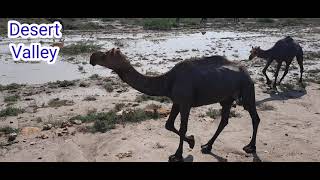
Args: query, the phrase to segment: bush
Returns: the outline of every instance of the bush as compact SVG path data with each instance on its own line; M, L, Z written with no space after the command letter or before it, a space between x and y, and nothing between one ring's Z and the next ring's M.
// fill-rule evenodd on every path
M15 102L20 99L20 96L18 95L12 95L14 96L9 96L4 98L4 102Z
M24 112L24 110L22 109L11 107L7 107L7 108L0 111L0 117L14 116L18 116L17 115Z
M0 91L9 90L15 90L20 88L25 85L15 84L17 83L11 83L13 84L5 85L6 86L0 85Z
M143 20L143 27L144 29L153 30L169 30L174 27L177 27L177 25L174 18L147 18Z
M2 127L0 128L0 132L4 132L6 134L14 133L18 133L19 130L8 126L4 127Z
M162 103L167 102L165 103L170 103L171 101L171 99L167 97L163 96L151 96L144 94L137 96L135 100L136 101L140 103L140 102L145 101L152 100L157 101Z
M63 54L66 54L71 55L85 53L90 53L101 49L101 45L97 45L92 43L82 42L74 44L72 44L64 47L59 51Z

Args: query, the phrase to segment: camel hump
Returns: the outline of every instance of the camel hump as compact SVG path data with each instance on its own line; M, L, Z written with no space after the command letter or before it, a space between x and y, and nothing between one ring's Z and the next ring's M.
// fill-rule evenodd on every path
M293 41L293 38L290 36L286 36L285 39L287 41Z

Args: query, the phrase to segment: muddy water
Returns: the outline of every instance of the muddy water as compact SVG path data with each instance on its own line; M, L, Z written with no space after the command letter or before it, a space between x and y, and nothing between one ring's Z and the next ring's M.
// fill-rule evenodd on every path
M65 46L74 43L82 41L91 41L101 45L105 49L109 49L116 46L115 42L122 44L121 50L128 56L133 65L138 62L143 66L136 67L138 71L142 72L151 71L162 73L174 66L177 62L187 58L216 55L223 55L232 60L240 60L248 58L251 46L259 46L264 49L271 47L278 39L283 38L278 34L271 33L267 31L261 33L245 32L219 31L207 31L204 35L200 32L169 32L123 33L117 33L109 34L106 32L85 32L77 31L69 34L65 36ZM39 40L15 40L3 39L0 43L0 84L21 83L36 84L59 80L71 80L84 78L94 74L105 76L113 75L110 70L97 66L93 67L88 64L80 64L84 62L88 63L90 54L78 55L72 56L74 60L79 64L67 60L71 57L65 57L60 54L56 64L49 65L44 62L34 64L26 63L14 63L11 56L8 46L10 42L18 43L23 42L27 44L33 42L39 42ZM297 40L301 43L305 50L310 51L314 50L313 45L311 40L301 38ZM50 43L52 39L43 39L43 45ZM83 66L83 70L78 70L79 66Z

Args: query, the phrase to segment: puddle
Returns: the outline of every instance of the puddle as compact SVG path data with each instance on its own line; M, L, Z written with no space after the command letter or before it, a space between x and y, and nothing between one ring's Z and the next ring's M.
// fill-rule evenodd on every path
M103 46L104 49L109 49L115 47L114 42L119 40L124 47L120 47L123 53L127 55L130 61L134 64L138 62L143 66L134 68L143 73L147 71L157 71L161 73L165 72L175 65L177 62L187 58L216 55L223 55L232 60L240 60L247 59L252 46L259 46L263 49L271 48L278 39L282 38L282 36L268 33L276 31L272 29L263 33L240 32L224 31L207 31L204 35L199 31L191 33L179 32L157 32L135 33L110 33L98 31L90 32L74 32L65 36L65 46L74 43L82 41L92 41ZM39 84L59 80L71 80L85 78L93 74L98 74L102 76L108 76L113 75L109 69L97 66L93 67L88 64L84 65L80 62L89 62L89 55L78 55L72 56L81 64L73 64L66 61L69 57L61 57L60 53L56 64L49 65L45 62L35 64L25 63L14 63L11 56L8 46L10 42L16 43L21 42L28 44L32 42L39 42L40 40L17 39L13 40L4 38L0 43L0 84L20 83ZM314 51L315 49L312 40L305 38L299 38L298 40L302 45L305 51ZM45 45L52 43L52 39L40 39ZM78 68L80 65L86 73L82 73ZM312 36L311 33L306 36ZM171 59L179 59L174 61Z

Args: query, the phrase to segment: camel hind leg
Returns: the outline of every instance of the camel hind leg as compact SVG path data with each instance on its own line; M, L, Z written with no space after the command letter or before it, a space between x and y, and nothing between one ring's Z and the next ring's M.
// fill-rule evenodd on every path
M211 152L212 146L214 142L219 135L228 123L229 116L231 107L234 100L232 99L234 98L231 98L226 101L219 103L222 105L221 120L219 124L218 128L213 136L208 142L207 144L201 146L201 149L202 153L206 154Z
M248 111L252 120L253 130L252 138L251 139L250 143L243 148L243 150L247 153L254 153L256 150L256 137L260 120L259 116L256 109L255 98L255 91L254 84L252 83L247 87L250 89L242 91L243 93L243 104L244 108Z
M300 67L300 77L299 82L302 83L302 78L304 69L303 66L303 54L302 49L296 57L298 63Z

